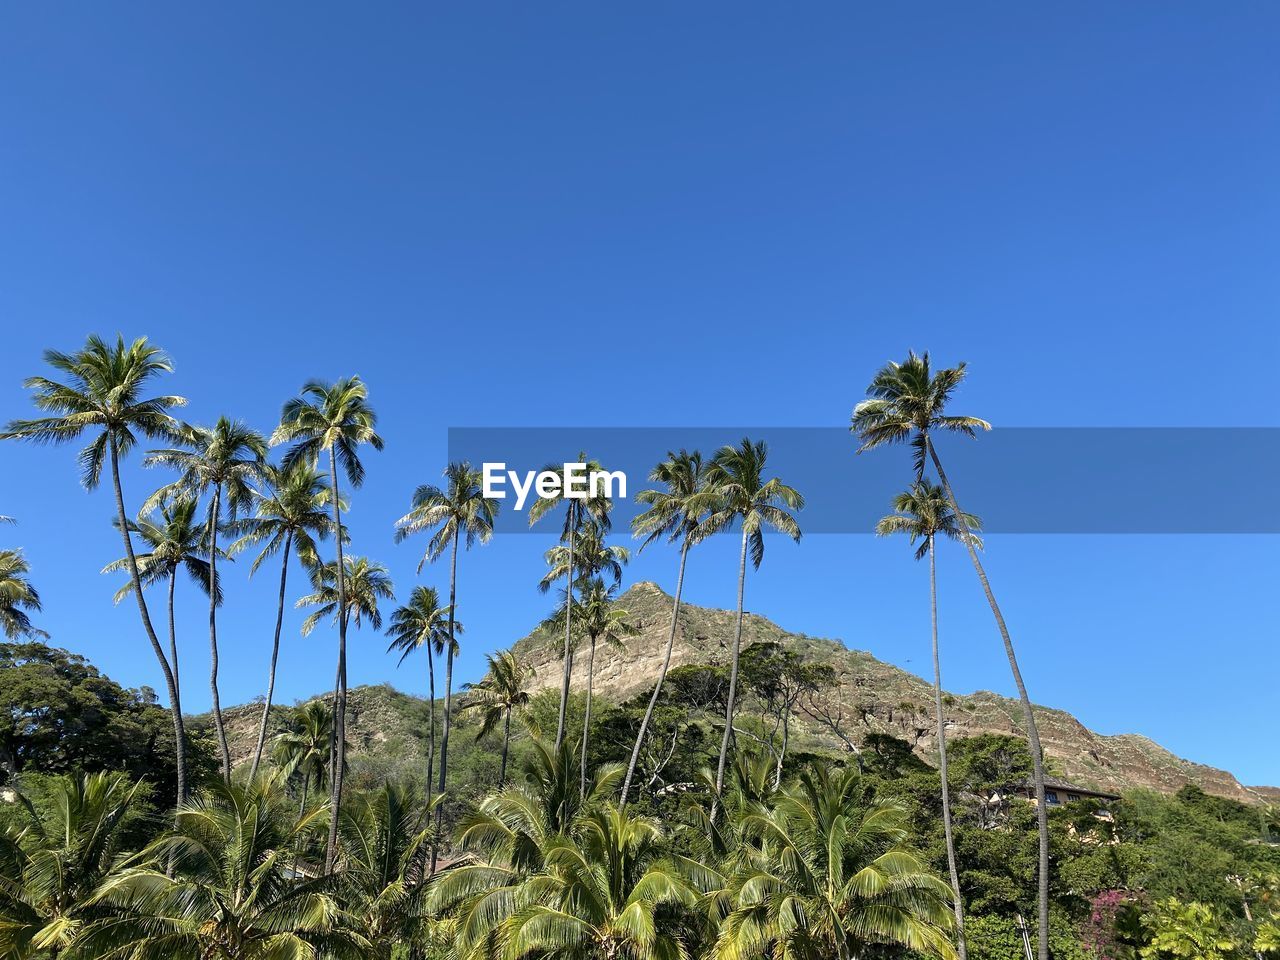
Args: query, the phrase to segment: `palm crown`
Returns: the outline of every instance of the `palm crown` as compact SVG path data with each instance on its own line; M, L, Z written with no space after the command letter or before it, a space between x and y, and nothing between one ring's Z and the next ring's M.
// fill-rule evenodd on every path
M930 538L941 535L954 540L962 540L964 534L943 488L926 480L917 480L906 490L896 496L893 503L895 513L884 517L876 523L876 533L880 536L903 534L908 536L912 544L921 541L915 553L916 560L924 558L928 552ZM977 516L966 512L962 518L971 535L980 528L981 521ZM981 547L981 540L973 535L974 546Z
M0 438L18 438L44 443L70 442L89 432L100 431L79 454L83 485L91 490L97 486L111 444L121 456L137 444L138 436L170 438L177 434L180 424L166 411L186 404L186 399L176 396L142 397L147 384L158 375L173 370L169 357L142 337L127 345L119 335L113 345L97 335L90 336L81 350L69 354L53 350L46 351L43 358L51 367L67 375L65 383L41 376L28 378L23 384L36 392L32 400L37 408L57 414L49 417L11 421Z
M228 514L234 520L254 497L253 483L261 478L267 443L260 434L238 421L233 421L224 416L219 418L213 427L182 425L176 438L183 449L166 449L151 451L143 461L148 465L166 465L179 471L179 479L157 491L143 504L142 512L147 512L172 495L196 497L213 488L226 504Z
M394 599L394 588L387 569L383 564L358 556L346 556L344 560L345 574L344 578L346 615L354 620L358 629L366 619L374 629L381 629L382 619L378 601ZM313 592L299 599L294 606L317 608L305 619L301 629L304 636L309 635L318 623L326 618L336 616L339 604L337 567L335 562L328 562L314 569L311 575Z
M764 556L764 528L771 527L798 541L801 536L800 528L788 509L797 510L803 507L804 499L800 493L775 477L766 479L764 473L767 460L767 447L764 441L753 442L745 437L738 446L726 445L716 454L708 468L705 492L689 498L688 509L697 512L707 511L708 515L693 529L692 540L696 542L729 528L739 519L748 543L753 566L758 569Z
M399 543L409 536L425 530L435 530L418 565L418 573L428 560L433 561L441 556L456 537L464 541L468 549L477 542L486 543L492 536L495 518L499 508L497 503L483 497L483 474L464 461L448 465L444 473L447 482L443 488L432 485L421 485L413 493L411 511L396 522L395 542Z
M658 464L651 473L649 479L664 485L666 489L647 489L636 495L637 502L648 505L648 509L632 520L632 529L635 536L644 538L640 550L663 536L670 543L688 543L709 505L706 500L707 470L700 452L683 450L678 453L668 452L668 459Z
M608 545L605 541L605 531L597 520L589 517L577 531L572 556L572 567L576 585L580 585L592 577L607 576L616 584L621 583L622 567L630 560L630 550L620 545ZM549 568L537 586L542 593L548 592L555 582L568 576L570 568L570 549L562 543L548 550L543 556Z
M918 355L912 351L904 363L890 362L878 371L867 389L868 399L856 404L852 415L851 430L861 439L860 453L884 445L911 441L915 449L914 460L917 477L922 477L927 453L927 437L930 432L940 430L974 436L979 429L990 430L990 423L975 417L946 415L945 408L950 396L967 375L965 362L933 373L928 352Z
M392 612L388 635L392 638L387 651L399 651L401 663L412 653L428 644L436 654L443 654L451 647L449 628L450 609L448 605L441 605L436 588L419 585L414 588L407 603ZM464 632L462 624L455 620L452 626L456 635ZM456 654L456 638L452 642Z
M48 637L47 633L34 626L30 619L28 611L40 611L41 601L38 593L27 578L29 565L19 550L0 550L0 629L10 640L22 637Z
M482 725L476 739L482 739L496 728L508 713L526 706L530 700L530 694L523 688L526 678L526 672L512 651L500 651L487 655L488 671L483 679L468 686L472 696L467 708L482 710Z
M198 505L194 498L183 495L164 503L160 509L160 523L141 515L127 524L130 533L135 534L150 548L149 552L136 554L139 578L144 588L170 578L181 566L207 596L210 588L209 542L207 525L196 520ZM104 574L128 569L128 557L111 562L101 570ZM133 591L133 584L131 579L116 592L114 600L118 602ZM222 604L220 577L213 577L215 603Z
M383 440L376 431L377 416L368 403L367 387L359 377L342 378L331 385L312 380L302 387L300 396L290 399L283 408L280 424L271 436L271 444L293 443L282 463L287 469L299 462L316 463L321 453L330 450L354 487L361 486L365 471L356 451L360 444L368 443L376 450L383 449Z
M314 567L319 561L315 540L327 538L334 526L327 509L332 495L322 476L310 463L299 463L288 469L265 464L262 471L265 492L257 493L255 516L239 519L234 528L243 534L231 547L232 553L262 544L262 549L251 565L251 573L256 572L263 562L280 551L287 539L307 567Z

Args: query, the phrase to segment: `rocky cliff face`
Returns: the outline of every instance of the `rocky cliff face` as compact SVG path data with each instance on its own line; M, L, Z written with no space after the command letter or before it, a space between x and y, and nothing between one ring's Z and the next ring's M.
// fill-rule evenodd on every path
M832 665L840 681L824 700L821 711L840 728L841 736L806 712L797 716L798 726L814 745L838 750L860 743L869 731L888 733L908 741L926 762L936 757L931 685L923 679L835 641L789 632L762 617L749 613L744 617L743 644L777 640L808 657ZM1114 792L1141 786L1171 792L1191 782L1209 793L1247 802L1275 800L1278 790L1245 787L1228 772L1181 759L1144 736L1133 734L1106 736L1092 732L1066 711L1036 706L1041 741L1052 767L1065 779ZM672 598L651 582L633 584L618 600L641 630L622 650L597 649L595 691L607 699L622 701L651 688L660 668L670 625ZM671 665L727 662L734 629L734 612L683 604ZM949 736L970 736L986 733L1023 735L1019 702L982 690L972 695L946 695L945 710ZM561 639L539 629L515 645L521 659L535 670L531 689L559 688ZM582 669L575 669L574 688L586 686Z

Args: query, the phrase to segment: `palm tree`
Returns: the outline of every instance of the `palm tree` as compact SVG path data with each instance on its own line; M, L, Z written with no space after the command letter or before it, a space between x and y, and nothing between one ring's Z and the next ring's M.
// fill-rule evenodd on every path
M766 479L767 445L744 438L738 446L726 445L716 454L708 468L704 493L690 499L688 507L695 515L707 509L708 514L692 531L691 540L696 543L715 533L729 530L739 520L742 528L738 584L737 610L724 729L716 774L716 797L722 792L729 745L732 736L743 625L746 566L749 550L753 567L758 570L764 555L764 529L769 526L799 541L801 532L796 520L788 511L802 509L804 500L800 493L775 477Z
M331 487L330 505L332 509L336 548L336 599L338 635L337 689L334 731L338 757L331 785L331 811L326 853L326 871L331 869L336 850L345 758L347 602L338 467L340 462L352 487L360 487L365 471L358 455L359 446L367 442L376 450L382 450L383 441L376 431L376 415L368 403L367 388L359 377L349 377L330 385L312 380L302 387L301 395L288 401L283 408L281 422L271 437L271 444L292 443L281 464L287 469L298 463L317 464L321 454L328 452Z
M483 474L465 461L448 464L444 472L445 486L421 485L414 491L411 511L396 523L396 542L425 530L435 530L417 567L419 574L426 561L436 562L448 549L450 558L449 627L449 643L446 653L446 687L437 792L444 793L447 782L448 747L451 728L452 671L454 661L458 543L463 542L468 550L477 543L488 543L499 505L483 496ZM436 829L439 830L443 807L436 806ZM433 847L432 871L435 867L435 851Z
M235 527L243 534L232 546L232 552L238 552L252 546L263 546L250 569L251 577L268 557L280 553L282 558L277 610L266 692L250 772L250 779L256 777L264 747L270 710L272 704L285 603L287 574L291 551L296 552L305 569L311 570L320 563L315 540L326 538L333 528L326 510L331 492L325 485L323 476L309 463L297 463L290 470L268 464L263 467L264 490L256 498L256 516L242 519Z
M41 611L41 603L39 595L28 579L29 565L19 550L0 550L0 628L8 639L49 637L46 632L34 626L27 611Z
M289 728L274 738L272 755L275 763L287 779L297 774L301 780L300 817L306 808L310 786L314 784L318 790L325 785L332 739L332 712L321 700L314 700L294 709Z
M420 906L426 877L425 851L430 835L431 803L423 804L414 789L388 781L372 791L358 795L344 808L340 834L340 849L343 868L341 889L345 908L364 939L371 944L380 960L391 960L395 943L414 943L423 925L424 913Z
M129 524L130 533L138 535L151 551L135 555L141 581L144 587L160 582L167 582L167 604L171 668L173 672L175 685L180 694L181 686L174 602L177 572L181 567L206 595L213 583L217 603L222 604L220 577L212 576L207 555L207 526L196 521L197 501L189 497L179 497L161 505L161 523L156 523L141 515ZM128 569L128 557L123 557L101 569L103 574ZM116 592L114 599L117 604L134 589L131 579Z
M180 802L186 795L186 739L181 706L174 674L151 622L130 537L119 471L119 459L134 447L138 436L172 438L180 426L167 410L185 405L186 400L176 396L143 397L143 392L152 379L173 369L164 353L141 338L127 345L119 335L114 345L93 334L82 349L70 354L48 349L44 355L45 362L68 378L65 383L40 376L28 378L23 385L35 392L33 401L38 408L56 415L36 419L10 421L0 439L16 438L41 443L71 442L92 431L95 435L79 455L83 485L91 491L99 485L104 465L109 461L116 503L116 511L142 624L165 679L175 734L177 794Z
M869 397L854 408L850 429L862 441L858 452L907 441L913 446L917 478L922 478L926 460L931 461L938 476L998 628L1023 709L1031 749L1039 835L1038 922L1038 955L1041 960L1048 960L1049 913L1048 898L1049 868L1049 847L1042 750L1032 705L1024 684L1011 637L964 519L966 515L960 508L933 442L934 432L954 432L973 437L978 429L990 430L990 423L974 417L948 415L944 412L949 399L966 375L965 363L933 373L928 354L918 355L911 351L904 363L890 362L875 375L867 391Z
M873 944L895 945L942 959L956 956L948 938L951 916L947 906L949 887L933 875L908 847L907 810L897 800L869 799L856 769L833 772L818 764L802 773L796 785L781 792L771 805L754 804L739 815L739 826L745 841L743 862L729 878L722 896L732 908L722 923L713 955L721 960L783 956L804 960L853 960Z
M632 521L634 535L644 537L640 551L660 537L665 537L668 543L680 543L680 555L670 628L662 666L638 731L619 799L619 808L625 808L640 752L671 662L678 621L686 562L692 535L703 514L696 504L705 491L706 475L701 453L682 450L678 453L668 452L668 459L658 464L649 476L651 480L665 485L665 489L651 489L640 492L636 498L638 502L648 505L648 509Z
M692 913L701 892L691 884L677 864L659 856L665 833L654 819L636 816L609 803L588 813L571 835L555 838L544 850L545 868L533 882L525 883L514 903L519 907L500 922L499 931L509 957L537 956L557 960L581 957L675 960L689 955L678 925L669 917L657 918L659 907L673 906Z
M387 651L397 650L401 652L400 663L417 649L425 649L428 668L428 743L425 790L427 802L431 802L435 745L435 701L434 654L448 654L451 660L458 645L452 635L463 632L462 625L453 619L451 608L441 607L436 589L431 587L416 586L411 593L408 603L398 608L392 615L388 634L392 639Z
M896 497L893 504L894 513L881 519L876 526L876 535L906 534L913 545L920 541L914 557L919 561L927 555L929 563L932 654L935 678L934 683L935 718L938 743L944 835L949 874L953 892L959 960L967 959L962 897L956 861L950 803L938 631L935 540L940 535L959 541L962 537L960 525L941 487L926 480L916 480L909 489ZM971 535L980 528L980 518L966 513L964 522Z
M103 915L94 898L119 873L124 823L133 811L141 786L117 774L98 773L76 778L62 776L52 782L52 793L43 816L26 797L17 806L22 828L0 835L0 860L6 864L5 879L0 881L0 956L16 959L43 955L55 959L73 947L84 924Z
M218 683L219 659L215 613L220 602L215 596L214 582L217 576L218 530L222 523L224 494L228 517L234 523L242 509L251 502L253 495L252 483L261 477L267 442L262 436L240 422L220 417L212 428L183 425L176 439L183 449L152 450L143 461L148 465L166 465L179 471L180 479L154 493L142 509L145 513L171 496L179 494L194 498L211 491L208 519L209 564L209 595L210 682L212 711L220 752L223 778L229 781L231 773L231 758L221 710Z
M585 797L580 794L574 753L567 741L556 747L535 737L515 785L484 798L477 809L462 821L457 844L472 855L470 860L441 873L432 884L427 906L437 915L452 913L451 935L459 958L487 957L498 936L497 921L514 913L517 900L525 894L527 882L547 868L546 852L561 838L572 834L619 780L622 772L618 764L599 767Z
M609 512L612 503L599 487L586 491L584 499L581 491L569 491L563 483L556 496L537 499L528 510L530 527L558 506L565 506L565 519L560 539L565 546L563 565L568 586L565 599L563 673L556 737L557 746L563 741L572 671L572 628L571 603L576 577L575 549L577 537L585 519L589 517L597 523L602 535L609 529ZM576 462L583 463L588 476L603 470L598 462L587 458L586 453L580 453ZM545 469L556 472L556 468L553 464Z
M630 560L630 552L626 546L606 544L607 528L593 518L585 518L577 529L571 569L568 547L564 545L555 545L543 555L548 568L538 585L539 592L546 593L560 580L567 580L572 570L575 586L579 589L593 578L606 577L616 586L621 583L623 568Z
M580 778L581 792L585 796L587 785L587 760L590 732L595 656L598 643L603 642L619 650L623 645L625 638L637 634L638 630L630 621L628 612L615 605L617 585L609 586L600 577L592 577L581 585L581 598L572 601L575 630L587 639L589 647L587 684L580 758ZM562 609L555 619L564 614Z
M141 960L308 960L318 955L355 958L367 955L373 945L343 922L342 910L330 889L330 878L295 879L290 854L299 838L321 826L322 806L295 817L287 807L284 794L274 782L261 780L246 784L217 783L178 811L176 832L158 838L144 852L144 859L155 863L171 857L178 867L172 879L150 866L136 866L104 882L94 901L113 909L114 915L93 924L83 937L88 956L126 955Z
M503 728L503 742L498 783L499 791L505 786L510 736L510 725L513 712L527 706L531 697L523 687L527 679L525 670L511 650L487 654L488 672L482 680L466 687L473 695L466 708L482 710L482 726L477 736L477 742L489 734L501 723Z
M386 566L367 557L350 555L344 558L345 576L339 576L337 562L324 563L310 571L313 592L297 600L295 604L296 608L315 607L304 621L301 630L303 636L308 636L321 621L331 617L337 619L339 607L343 604L341 584L345 584L345 616L352 621L358 630L366 619L374 630L380 630L383 622L378 601L394 599L394 586Z

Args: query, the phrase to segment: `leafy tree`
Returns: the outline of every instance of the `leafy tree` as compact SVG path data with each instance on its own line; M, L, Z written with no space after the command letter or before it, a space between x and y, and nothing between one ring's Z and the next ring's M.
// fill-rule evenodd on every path
M319 954L342 958L367 956L373 946L347 923L330 878L294 879L291 851L302 835L319 827L325 808L318 807L297 818L289 811L284 794L269 780L245 784L217 782L178 811L175 832L158 837L143 853L144 862L173 862L172 878L151 866L139 865L114 875L101 885L93 901L112 908L113 915L94 923L85 933L82 946L89 955L101 957L118 952L140 960L310 960Z
M1150 936L1150 943L1139 951L1141 956L1153 960L1166 960L1170 958L1193 958L1197 960L1227 960L1235 955L1237 945L1230 937L1210 906L1198 902L1182 903L1173 897L1155 903L1143 922Z
M799 542L801 530L789 510L802 509L804 501L799 492L775 478L766 478L767 448L765 443L744 438L738 446L724 446L714 457L707 471L706 490L690 504L695 513L708 512L694 529L693 538L697 543L713 534L728 530L740 520L742 532L738 584L737 609L723 734L716 776L716 795L723 789L726 760L732 735L740 656L747 556L749 549L753 567L758 570L764 555L764 529L771 527Z
M383 449L383 441L376 430L377 416L368 402L367 386L357 377L349 377L330 385L313 380L304 385L300 395L286 402L279 425L271 437L271 444L293 443L283 459L282 466L288 470L300 462L316 466L322 453L328 453L331 491L330 499L335 535L336 561L333 567L338 631L338 653L334 732L337 756L331 781L331 811L326 853L326 871L331 869L337 846L337 838L345 762L345 735L347 690L346 635L348 621L346 571L343 554L344 529L341 520L342 502L337 470L340 463L350 484L357 488L363 483L364 469L358 454L359 446L367 443L376 450Z
M28 579L29 565L19 550L0 550L0 629L9 640L47 638L48 634L34 625L29 616L29 611L38 611L42 608L39 595Z
M0 955L10 960L41 956L55 959L75 946L83 927L106 914L99 902L103 891L120 876L123 832L141 788L119 774L95 773L76 778L63 778L55 784L51 814L42 817L28 799L22 797L23 829L0 834Z
M321 563L316 541L324 539L333 531L332 521L325 511L332 492L324 485L324 479L311 464L301 462L288 469L268 464L262 468L263 490L255 497L256 511L254 516L243 518L234 527L242 534L232 546L232 553L259 546L261 550L251 566L250 575L255 574L264 561L278 552L281 556L281 570L276 619L269 666L267 687L250 772L250 779L256 777L265 743L267 726L273 699L286 594L287 576L291 551L296 553L305 570L312 571Z
M10 779L32 769L48 773L76 773L112 770L164 784L171 799L174 781L172 730L150 690L126 690L101 673L81 656L35 642L15 644L0 643L0 779Z
M468 550L477 543L488 543L499 505L483 496L483 475L467 462L450 463L444 473L446 484L443 489L432 485L422 485L415 490L411 511L397 522L396 542L420 531L435 530L417 570L420 574L424 562L438 560L448 548L450 559L450 591L448 608L449 640L446 652L446 685L438 791L444 793L447 783L448 753L452 714L452 673L456 648L456 608L457 556L459 543L464 542ZM439 830L442 807L437 806L436 827ZM432 870L435 866L434 846Z
M565 723L572 672L572 623L571 602L578 579L575 549L580 531L588 517L594 522L598 531L597 541L601 544L610 525L609 514L612 505L610 500L599 487L584 491L566 489L569 484L562 484L556 496L537 499L529 509L529 524L532 526L558 506L565 506L565 518L560 539L564 546L563 567L566 584L564 628L563 673L556 741L557 748L564 738ZM598 462L588 459L585 453L580 453L576 462L583 463L588 476L603 470ZM546 558L553 571L562 564L553 560L553 553L549 552ZM540 588L546 590L551 582L545 577ZM597 557L603 560L605 553L597 550ZM557 468L552 465L544 469L556 472Z
M151 438L172 438L180 426L167 410L185 405L186 399L175 396L143 397L146 387L156 377L173 369L168 357L142 337L127 346L120 335L113 344L93 334L82 349L70 354L48 349L44 355L45 362L67 378L65 383L41 376L28 378L23 385L34 391L33 402L41 410L51 412L54 416L9 422L0 439L20 439L40 443L63 443L77 440L90 431L95 436L79 453L83 485L91 491L98 486L104 466L109 462L118 518L143 628L162 671L169 696L176 755L176 791L179 798L186 797L186 742L181 705L174 674L150 620L130 535L119 473L119 459L135 446L138 434Z
M503 743L498 784L499 791L505 786L510 738L510 728L513 712L526 706L530 700L529 693L523 689L527 673L511 650L487 655L488 669L485 677L477 683L469 686L473 697L468 707L482 711L482 726L476 737L477 741L493 731L501 722L503 729Z
M254 493L251 484L262 477L267 442L262 436L242 423L221 416L212 428L183 425L176 438L182 448L151 451L144 460L149 465L166 465L181 472L178 480L156 492L143 507L143 513L174 495L196 498L209 491L211 495L207 527L209 554L209 592L210 683L213 719L221 753L223 778L229 781L231 774L231 759L221 710L218 683L219 659L215 613L221 601L217 580L218 533L223 521L223 496L228 517L233 523L252 500Z
M129 532L138 536L150 548L148 552L136 554L136 561L143 587L165 581L168 589L167 606L170 650L169 655L176 689L181 692L181 683L174 602L178 568L185 569L188 575L207 596L212 584L216 604L222 601L220 578L212 570L208 559L208 532L206 526L196 521L197 501L189 497L178 497L160 506L161 522L157 523L142 515L129 523ZM125 556L103 567L102 574L128 569L129 559ZM133 582L131 578L114 596L117 603L133 590Z
M936 432L951 432L973 437L978 429L990 430L990 424L976 417L951 415L945 412L949 399L966 375L965 363L933 373L928 353L919 356L912 351L903 363L890 362L878 371L867 389L868 399L858 403L853 412L851 430L861 441L859 452L908 441L913 447L917 480L923 480L926 461L932 462L997 625L1023 709L1024 718L1031 747L1039 840L1038 913L1038 955L1041 960L1049 960L1049 842L1042 750L1032 705L1024 684L1012 640L967 526L966 515L960 507L932 440Z
M881 519L876 526L877 535L906 535L913 546L919 541L915 554L917 561L927 556L929 561L931 644L934 673L935 726L938 744L943 822L949 873L952 886L957 926L957 943L960 960L967 959L962 899L955 856L948 775L943 694L938 637L936 566L936 542L938 535L957 540L962 538L960 522L950 505L943 488L920 478L907 490L896 497L893 504L894 513ZM963 519L971 539L980 526L979 517L967 514Z
M619 806L625 809L639 756L669 669L677 630L686 563L693 535L705 511L706 470L700 452L683 450L678 453L668 451L668 459L658 464L650 474L650 480L664 485L665 489L648 489L637 494L636 501L649 507L632 521L633 535L644 538L639 551L661 537L680 546L680 555L670 628L662 665L636 736L619 800Z
M775 789L782 785L783 768L789 746L791 718L801 698L836 683L834 669L826 664L808 662L799 654L775 642L761 642L749 646L742 654L740 666L743 684L761 703L773 726L765 742L776 759L774 782Z

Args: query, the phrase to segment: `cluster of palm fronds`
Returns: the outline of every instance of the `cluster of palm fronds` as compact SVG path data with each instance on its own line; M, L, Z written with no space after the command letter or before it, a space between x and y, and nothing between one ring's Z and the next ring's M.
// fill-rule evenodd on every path
M325 874L327 801L310 806L286 767L265 771L253 780L216 781L180 807L175 822L150 838L138 786L108 773L58 779L34 802L24 797L21 820L0 837L0 958L306 960L319 957L622 958L856 957L873 944L898 945L928 956L952 957L950 890L913 852L904 807L873 795L856 770L804 769L793 783L775 791L769 762L738 754L719 817L692 798L681 822L664 824L621 807L612 799L623 772L618 764L597 769L584 795L573 749L535 740L515 783L483 800L459 828L457 860L430 870L431 806L414 788L391 784L349 796L342 809L334 869Z

